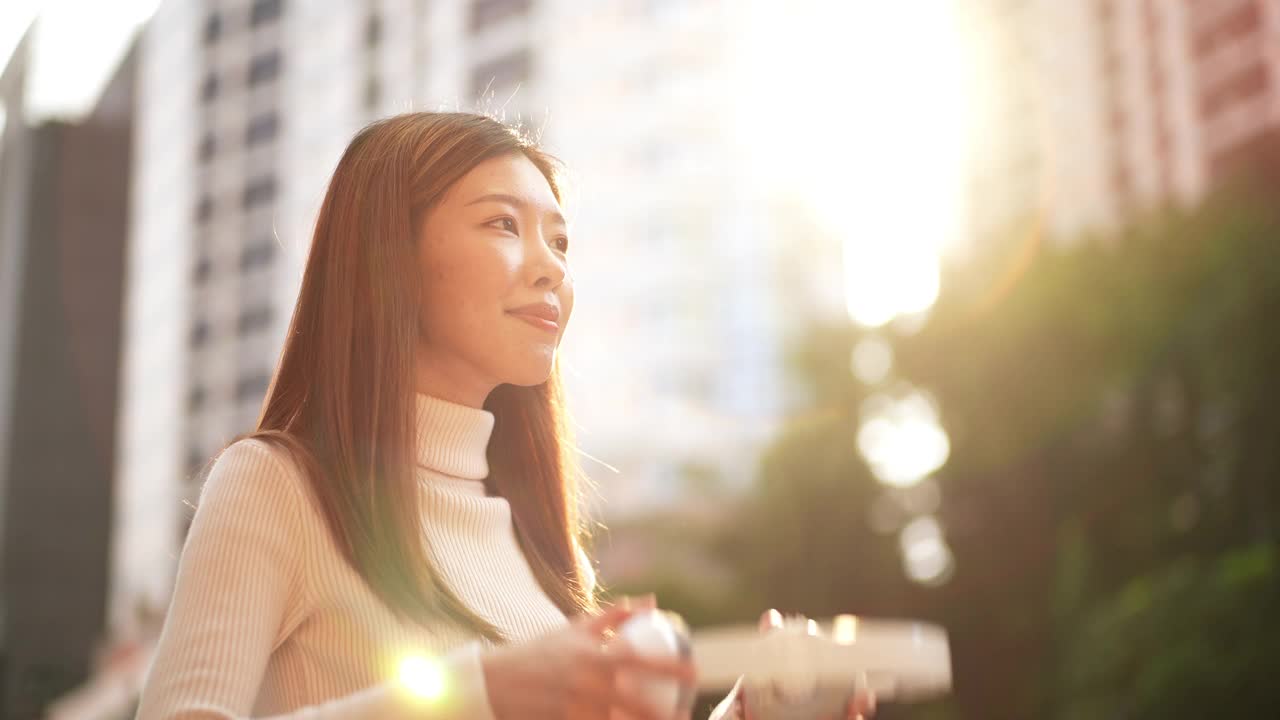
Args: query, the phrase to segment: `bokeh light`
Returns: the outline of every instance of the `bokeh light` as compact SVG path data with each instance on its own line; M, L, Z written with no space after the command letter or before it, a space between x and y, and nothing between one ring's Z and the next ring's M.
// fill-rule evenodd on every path
M906 573L914 581L928 585L939 585L945 583L954 571L954 558L942 535L942 531L936 519L932 516L922 516L912 521L903 528L899 537L900 548Z
M869 327L883 326L899 315L919 313L929 308L937 298L939 290L939 259L936 249L912 245L889 236L877 238L878 243L870 239L850 241L845 243L845 280L847 308L850 316L856 323Z
M858 448L879 481L889 486L906 487L919 482L944 465L950 453L949 438L940 424L937 411L930 399L920 391L911 389L897 399L884 395L872 396L863 406L863 420L857 435Z

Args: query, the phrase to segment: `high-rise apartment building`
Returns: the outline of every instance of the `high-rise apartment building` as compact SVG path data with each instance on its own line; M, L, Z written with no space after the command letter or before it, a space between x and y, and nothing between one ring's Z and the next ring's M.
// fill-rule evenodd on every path
M1193 205L1218 184L1240 173L1261 173L1273 183L1280 174L1280 4L1273 0L1096 0L1069 4L1042 0L989 0L963 4L975 70L969 235L980 239L1038 214L1049 236L1068 239L1083 231L1106 228L1166 204Z

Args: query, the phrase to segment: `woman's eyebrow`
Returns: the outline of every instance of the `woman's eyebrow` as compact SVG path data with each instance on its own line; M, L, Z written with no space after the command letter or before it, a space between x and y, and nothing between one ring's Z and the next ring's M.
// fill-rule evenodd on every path
M465 204L468 206L484 202L502 202L524 210L529 204L517 197L509 194L499 193L490 193L478 197ZM546 214L553 220L563 225L568 225L562 214L556 210L549 210Z

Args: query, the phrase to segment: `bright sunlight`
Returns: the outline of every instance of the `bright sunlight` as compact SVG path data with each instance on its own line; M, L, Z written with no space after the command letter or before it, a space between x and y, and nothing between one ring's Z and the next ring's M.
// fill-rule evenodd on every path
M866 327L880 327L896 317L926 311L938 296L940 256L959 233L963 139L965 135L962 60L951 0L913 0L889 3L835 3L807 0L783 4L756 0L744 15L739 54L741 141L764 176L805 200L820 223L843 240L847 305L851 319Z

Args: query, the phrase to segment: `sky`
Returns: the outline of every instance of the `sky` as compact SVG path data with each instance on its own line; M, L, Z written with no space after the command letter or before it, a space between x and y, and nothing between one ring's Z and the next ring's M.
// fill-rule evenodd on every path
M0 0L0 57L6 65L15 47L33 20L40 17L34 40L32 67L27 90L28 104L26 115L31 122L50 117L74 118L86 112L95 101L120 60L139 25L153 14L161 0Z

